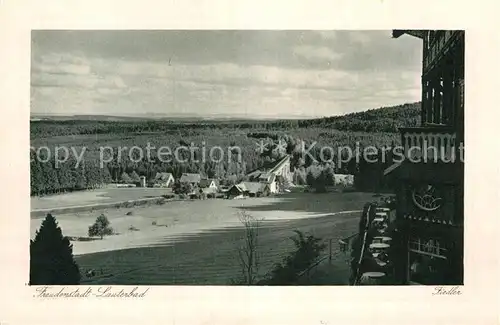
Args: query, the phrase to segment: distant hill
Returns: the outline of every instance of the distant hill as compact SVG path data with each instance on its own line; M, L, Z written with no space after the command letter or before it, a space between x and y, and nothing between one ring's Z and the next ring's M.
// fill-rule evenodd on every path
M372 109L366 111L338 116L310 119L300 119L263 120L236 118L223 118L214 120L191 117L149 118L108 116L102 115L74 115L70 116L54 115L31 115L30 131L31 137L47 137L61 135L122 133L173 133L177 134L186 130L210 128L235 128L261 130L288 130L298 128L323 128L348 132L397 133L398 128L416 126L420 124L420 102Z
M299 127L315 127L329 128L347 131L382 132L398 132L398 128L403 127L412 127L420 124L421 102L414 102L395 106L378 108L356 113L352 113L344 115L305 120L299 121Z
M58 115L42 114L32 113L30 119L32 121L76 121L74 120L83 121L133 121L150 120L154 118L146 117L123 116L101 115Z

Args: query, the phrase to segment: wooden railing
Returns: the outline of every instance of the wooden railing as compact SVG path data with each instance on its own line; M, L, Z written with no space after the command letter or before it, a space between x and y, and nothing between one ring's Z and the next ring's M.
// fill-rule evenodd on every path
M444 126L435 126L430 127L400 128L402 138L402 142L405 158L413 162L456 162L461 158L460 151L461 150L456 131L452 128Z

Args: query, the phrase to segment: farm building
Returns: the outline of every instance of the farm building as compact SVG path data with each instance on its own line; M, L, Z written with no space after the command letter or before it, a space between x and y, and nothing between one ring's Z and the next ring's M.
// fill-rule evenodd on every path
M225 192L226 198L230 199L234 199L243 198L244 196L244 190L240 187L238 185L234 185L231 187L226 191Z
M180 179L180 183L187 183L192 185L193 186L199 186L201 181L201 176L200 174L188 173L183 173Z
M250 172L247 176L250 182L256 182L266 184L270 185L269 186L270 193L277 193L283 191L284 187L293 182L293 174L290 170L290 157L291 156L287 155L278 161Z
M156 187L170 187L174 184L175 180L172 174L171 173L161 172L157 173L153 181L153 186Z
M218 189L213 187L204 187L206 188L201 188L202 192L203 193L207 195L210 194L216 194L218 191Z
M256 197L267 196L270 194L270 189L269 184L257 182L242 182L236 185L235 185L229 189L226 193L226 197L229 198Z

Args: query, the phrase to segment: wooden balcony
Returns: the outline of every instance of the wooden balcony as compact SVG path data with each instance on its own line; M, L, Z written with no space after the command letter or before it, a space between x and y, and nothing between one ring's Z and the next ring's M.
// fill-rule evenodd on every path
M415 163L439 163L437 162L450 163L459 162L463 156L463 145L461 149L456 130L454 128L443 126L424 126L426 127L401 128L402 144L405 159Z
M437 62L439 62L442 57L446 55L448 51L452 48L452 44L458 41L460 37L463 33L462 31L456 31L446 30L437 32L435 37L428 45L428 47L424 53L423 64L423 71L425 72L431 70Z

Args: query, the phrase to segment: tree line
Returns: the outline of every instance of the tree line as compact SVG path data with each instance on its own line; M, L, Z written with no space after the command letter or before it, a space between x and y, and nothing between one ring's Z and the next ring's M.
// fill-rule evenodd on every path
M368 163L363 159L347 161L347 152L338 150L343 145L354 149L359 145L361 150L369 144L379 148L389 145L394 146L400 142L399 134L378 131L393 129L383 126L390 120L406 126L414 124L420 111L420 102L350 114L343 116L306 120L264 122L206 122L201 124L158 121L137 121L127 122L105 121L49 121L31 122L31 136L37 138L51 137L58 135L66 135L61 141L89 148L87 157L78 167L75 158L71 157L57 168L54 157L35 159L31 151L31 195L40 195L95 188L114 182L138 182L138 176L145 176L148 181L152 180L158 172L170 172L177 179L184 173L200 173L204 177L220 179L222 184L234 184L244 179L247 173L279 159L285 154L290 154L292 172L299 183L307 183L307 174L315 174L308 169L318 161L330 160L337 162L342 158L343 164L332 164L333 173L355 174L356 186L363 190L374 190L388 187L387 181L383 177L383 171L391 162L390 158L386 162ZM111 162L104 164L101 169L98 153L99 145L108 145L107 138L97 138L98 134L126 132L165 132L158 136L118 135L115 140L120 144L129 142L133 146L145 147L146 142L161 145L164 141L170 144L172 149L192 143L199 143L209 138L219 145L236 146L241 150L241 161L237 154L230 159L223 159L219 162L213 161L201 161L201 153L196 151L193 157L187 152L181 152L182 162L173 160L169 162L161 161L153 149L151 160L143 159L137 162L135 158L125 155L118 159L116 151ZM257 152L255 146L258 140L271 143L263 152ZM91 134L96 135L75 139L67 135ZM285 142L285 152L279 146L280 141ZM325 145L333 150L321 152ZM360 120L364 127L356 126ZM220 158L220 154L216 152L214 158ZM233 130L241 127L250 129Z
M150 133L175 134L185 133L187 131L223 129L268 130L284 129L288 130L314 127L329 128L345 131L382 132L398 132L397 128L415 126L420 123L421 102L400 105L380 108L338 116L327 117L312 119L305 119L262 121L215 121L199 122L158 120L136 121L70 120L43 120L30 122L30 138L43 138L56 136L110 134L146 134Z
M306 156L303 149L293 137L284 138L287 144L285 151L279 151L276 144L257 156L251 156L254 160L211 162L213 161L197 162L188 159L184 162L175 161L167 162L142 160L138 162L132 161L127 157L123 157L120 161L113 161L100 167L100 162L96 159L88 159L83 161L78 165L76 159L70 157L66 162L61 163L57 167L55 159L36 159L32 152L31 171L31 195L42 195L98 188L110 183L121 183L132 184L140 182L140 176L145 176L148 183L153 181L158 172L171 172L176 180L184 173L200 173L203 177L220 179L222 185L232 185L246 179L246 174L251 171L246 165L258 168L273 164L287 154L291 156L291 169L296 184L310 185L322 192L322 187L333 185L333 174L348 174L355 175L355 187L361 190L377 191L383 189L389 189L390 185L387 179L383 177L383 171L392 164L392 156L383 157L380 150L378 159L369 156L371 162L367 162L362 155L357 162L355 157L335 157L337 154L321 153L319 148L311 150ZM335 163L340 158L344 159L342 164ZM322 163L322 158L327 160Z

